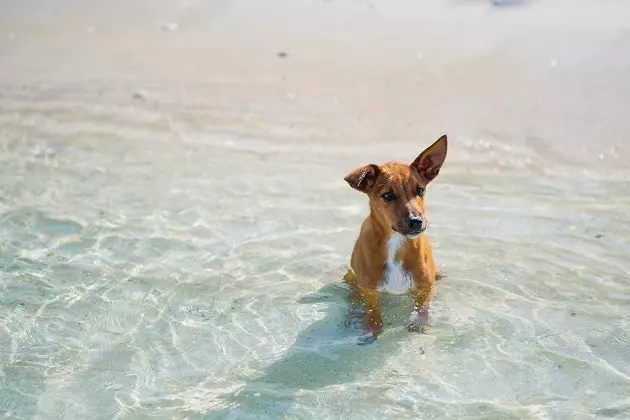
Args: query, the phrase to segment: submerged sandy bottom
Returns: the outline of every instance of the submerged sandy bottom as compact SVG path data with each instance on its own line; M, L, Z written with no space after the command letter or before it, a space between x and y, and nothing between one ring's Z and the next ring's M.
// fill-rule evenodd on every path
M630 296L627 270L630 251L630 187L628 183L630 80L630 11L624 2L534 2L499 9L486 2L340 2L113 2L33 1L26 3L0 0L0 413L10 418L402 419L430 418L571 419L630 416ZM344 329L345 291L339 283L366 208L366 198L348 188L342 176L360 164L413 158L444 131L450 135L447 165L428 192L429 233L444 280L438 286L429 335L409 334L404 327L410 304L406 297L384 299L386 333L371 347L355 346L357 332Z

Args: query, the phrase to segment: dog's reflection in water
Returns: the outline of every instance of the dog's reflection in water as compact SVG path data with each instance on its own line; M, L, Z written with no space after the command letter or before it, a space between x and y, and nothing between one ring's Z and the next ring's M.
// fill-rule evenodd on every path
M222 408L208 414L208 419L247 419L280 418L291 411L297 394L333 385L348 383L367 377L384 365L391 356L397 352L404 343L411 340L418 344L418 335L411 335L405 327L409 312L413 307L413 301L407 296L383 296L383 304L386 309L385 323L391 325L390 331L384 334L372 345L362 346L357 345L357 339L361 333L362 326L356 313L350 315L350 322L348 322L349 302L349 292L346 285L340 282L323 287L318 291L299 299L300 304L317 304L326 303L325 316L299 333L294 343L280 359L266 368L263 375L247 380L246 384L241 390L222 397ZM418 345L418 353L422 354L422 350Z

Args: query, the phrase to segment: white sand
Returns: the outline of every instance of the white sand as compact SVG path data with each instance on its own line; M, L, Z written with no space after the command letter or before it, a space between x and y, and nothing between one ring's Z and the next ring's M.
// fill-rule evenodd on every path
M624 168L629 153L630 123L627 117L630 101L630 3L622 1L597 2L577 1L530 1L518 6L496 7L486 1L410 1L214 1L129 1L34 0L27 2L0 0L0 81L5 89L22 85L81 86L86 89L99 85L110 91L153 89L174 93L183 101L199 100L206 104L228 104L232 107L256 107L269 114L317 117L322 125L348 143L369 141L428 141L444 131L454 138L501 138L564 162L574 162L608 170Z

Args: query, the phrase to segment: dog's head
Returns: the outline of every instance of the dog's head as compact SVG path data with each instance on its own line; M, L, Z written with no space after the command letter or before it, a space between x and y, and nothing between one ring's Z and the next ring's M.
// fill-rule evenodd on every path
M380 222L395 231L410 238L415 238L425 231L427 227L427 220L424 208L424 198L427 185L436 178L445 160L447 152L447 136L445 134L420 154L410 165L399 163L388 163L381 165L370 164L357 169L348 174L344 179L353 188L368 195L373 216Z

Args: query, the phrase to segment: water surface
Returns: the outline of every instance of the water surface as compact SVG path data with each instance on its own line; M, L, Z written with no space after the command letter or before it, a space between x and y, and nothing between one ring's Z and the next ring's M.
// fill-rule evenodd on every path
M37 33L18 9L11 9L13 38L4 40L3 56L11 71L3 75L0 106L0 412L8 418L121 419L161 418L250 419L396 419L437 418L564 419L630 416L630 290L628 280L630 245L630 192L627 169L628 122L619 118L629 82L621 77L628 63L602 47L627 48L627 39L609 29L584 48L572 50L551 67L553 45L532 54L535 43L512 33L512 41L531 47L518 66L492 35L492 44L465 42L460 52L449 39L436 37L444 52L382 38L375 48L384 61L373 60L375 50L349 48L361 42L333 24L329 51L308 43L280 58L281 35L270 35L255 48L249 29L214 26L203 29L180 16L180 30L165 34L159 22L114 9L101 20L83 10L74 19L98 28L92 34L111 58L103 68L90 61L88 34L74 44L41 12L36 26L54 37L36 46ZM358 332L345 329L346 291L340 284L360 224L367 211L367 199L344 184L343 175L361 164L397 159L411 160L444 131L451 135L447 163L427 193L428 233L443 280L438 283L429 334L412 334L403 327L411 305L407 297L384 298L385 332L372 347L355 346ZM150 64L129 65L123 33L158 42L175 58L167 63L154 43L142 50ZM192 2L209 16L225 13L226 22L254 22L256 8L246 2L233 6L252 13L240 21L234 9L205 8ZM377 37L354 5L346 13L355 31ZM557 45L575 45L572 36L595 29L575 26L556 36ZM210 35L225 32L240 36L228 50ZM221 60L187 55L210 44ZM376 27L376 34L410 35L393 24ZM312 9L287 10L310 24L307 11ZM56 53L64 57L58 68L46 67ZM175 59L197 61L198 67L178 66ZM375 9L387 22L393 9ZM322 35L308 26L299 36ZM510 26L488 17L501 31ZM597 50L607 61L588 59ZM392 44L400 56L386 58Z

